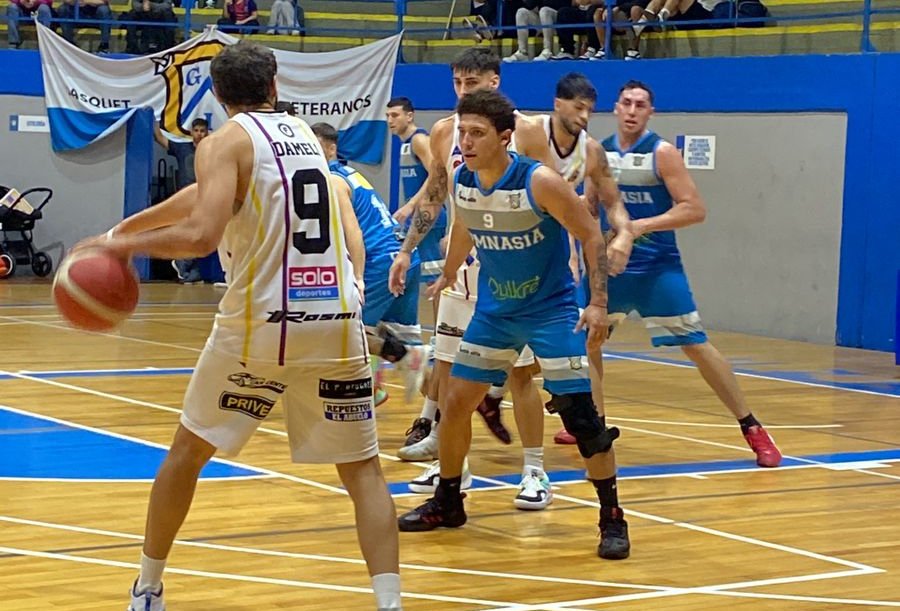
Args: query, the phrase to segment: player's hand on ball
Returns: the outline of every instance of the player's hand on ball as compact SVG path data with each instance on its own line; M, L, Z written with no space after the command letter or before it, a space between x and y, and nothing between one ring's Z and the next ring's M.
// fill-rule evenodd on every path
M606 308L595 304L589 304L582 313L578 323L575 328L576 333L587 328L587 345L588 353L598 350L606 340L608 335L609 320Z

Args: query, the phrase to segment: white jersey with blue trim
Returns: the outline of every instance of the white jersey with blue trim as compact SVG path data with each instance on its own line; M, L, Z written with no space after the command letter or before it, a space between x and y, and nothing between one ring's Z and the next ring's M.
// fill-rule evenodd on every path
M286 113L262 112L241 113L229 119L246 131L253 145L254 161L247 192L240 208L227 224L220 246L228 283L207 346L214 351L236 357L242 362L259 362L286 365L309 363L343 363L365 358L366 346L361 324L359 298L341 224L340 209L329 183L329 168L314 134L305 122Z

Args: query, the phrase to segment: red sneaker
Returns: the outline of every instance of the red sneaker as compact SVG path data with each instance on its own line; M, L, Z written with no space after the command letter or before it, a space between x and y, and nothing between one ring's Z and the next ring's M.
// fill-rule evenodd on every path
M760 426L752 426L744 436L748 444L757 456L757 466L772 468L780 466L782 455L776 446L774 441L764 428Z
M509 432L502 422L500 406L502 399L498 398L493 398L486 394L476 410L484 420L485 424L493 435L504 444L510 444L512 440Z
M577 443L575 437L564 428L562 428L555 434L554 438L554 442L558 444L569 445L573 445Z

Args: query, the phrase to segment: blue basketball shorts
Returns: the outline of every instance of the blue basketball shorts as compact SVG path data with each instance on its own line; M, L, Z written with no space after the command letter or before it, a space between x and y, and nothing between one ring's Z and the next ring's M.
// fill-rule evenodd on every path
M375 327L379 322L383 322L407 344L421 344L421 330L418 320L418 295L421 269L418 263L410 267L406 277L406 289L404 293L395 297L388 288L388 281L391 258L386 260L367 263L364 275L365 285L365 302L362 309L363 324L367 327Z
M622 322L630 312L636 312L642 319L650 334L653 347L701 344L708 340L696 307L685 272L681 267L642 273L625 273L608 279L609 304L608 309L611 324L616 325ZM588 279L582 278L582 285L586 283Z
M559 395L591 391L584 332L573 332L580 316L577 305L571 302L536 313L524 313L514 317L485 314L477 309L464 334L451 371L451 376L472 381L502 385L526 344L531 348L541 364L544 378L544 388L550 393Z

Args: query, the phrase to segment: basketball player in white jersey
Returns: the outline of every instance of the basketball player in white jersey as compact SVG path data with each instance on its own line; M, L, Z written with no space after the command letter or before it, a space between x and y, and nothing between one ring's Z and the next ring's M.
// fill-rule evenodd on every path
M233 455L239 452L279 398L282 402L294 462L333 463L356 508L359 542L371 575L378 611L401 609L396 513L379 464L371 379L360 315L360 297L347 251L351 245L341 229L344 217L330 187L328 165L311 130L302 120L274 111L276 61L272 51L247 40L225 48L211 63L212 86L231 119L198 147L196 162L197 186L114 227L104 246L125 258L137 254L167 259L204 256L218 246L231 254L225 261L229 282L212 330L188 387L180 426L152 488L139 577L132 588L129 611L164 611L162 575L171 546L188 511L200 470L215 453ZM359 257L359 242L352 256Z
M605 153L599 143L586 132L587 125L596 103L597 93L590 81L581 73L570 73L563 76L557 83L553 114L542 116L555 168L575 189L583 184L590 212L595 213L597 205L602 204L614 236L608 241L607 252L610 276L616 276L624 270L628 262L633 244L631 221L613 176ZM596 377L592 381L592 390L595 403L601 416L605 414L601 381L603 372L594 372ZM576 283L580 281L578 250L570 239L573 260L571 264ZM557 443L576 444L575 438L563 428L553 437ZM608 456L611 461L611 474L615 474L614 455L611 451ZM601 359L592 360L590 365L601 365Z
M534 356L526 347L508 379L524 456L523 475L514 504L521 509L544 509L552 500L549 482L543 469L543 404L533 382ZM403 291L403 279L410 261L409 255L428 232L440 213L448 193L449 177L464 162L458 141L458 117L454 114L436 122L431 131L431 151L433 162L426 182L417 196L418 203L404 245L391 268L391 289L397 291ZM477 289L478 261L461 267L457 283L443 292L439 306L436 334L434 375L438 380L439 389L444 388L463 333L474 311ZM480 47L465 50L451 65L454 88L458 98L478 89L497 89L500 84L500 59L492 49ZM549 146L542 122L539 118L517 114L515 151L553 167ZM440 464L436 463L410 484L411 489L420 492L430 492L438 481ZM430 455L437 449L438 426L427 439L401 450L407 456L419 446ZM493 386L484 401L494 401L497 409L504 390Z

